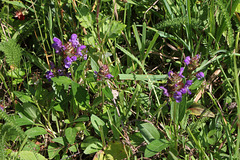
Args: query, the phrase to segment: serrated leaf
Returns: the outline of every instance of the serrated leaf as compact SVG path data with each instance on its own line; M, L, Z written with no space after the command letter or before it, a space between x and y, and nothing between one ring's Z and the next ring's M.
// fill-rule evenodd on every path
M117 38L119 34L123 31L126 26L126 25L122 23L119 21L113 21L111 27L110 32L109 30L108 38L112 39Z
M164 149L166 149L170 144L167 140L163 139L157 139L153 141L149 144L147 146L145 150L144 155L146 157L151 157L160 152Z
M37 136L47 134L47 132L44 128L38 127L34 127L32 128L27 130L27 131L24 133L28 135L28 137L33 138Z
M149 123L143 123L139 125L139 128L140 132L145 140L148 144L154 140L159 139L160 139L160 134L156 127L153 124Z

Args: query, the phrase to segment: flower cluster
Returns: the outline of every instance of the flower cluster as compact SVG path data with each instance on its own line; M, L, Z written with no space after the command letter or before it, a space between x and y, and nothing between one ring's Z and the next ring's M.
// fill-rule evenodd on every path
M78 58L82 57L85 60L87 60L87 54L86 46L80 44L78 38L76 34L72 34L71 37L67 43L63 45L62 41L54 36L53 41L52 47L55 49L55 52L63 57L63 64L60 65L60 67L56 68L54 64L52 62L50 63L51 67L51 70L47 71L46 74L46 78L50 81L52 77L57 76L55 75L62 76L71 76L71 74L72 73L68 72L68 68L70 68L73 62L75 62Z
M184 61L184 62L187 66L188 72L190 73L188 77L183 76L184 68L185 67L181 67L179 73L178 73L171 71L168 72L168 80L166 86L160 86L160 90L161 88L163 90L163 94L168 97L173 97L176 101L178 103L182 101L182 96L187 93L188 94L189 94L190 96L191 92L189 89L193 82L192 80L188 80L192 78L192 75L195 75L198 80L199 78L199 80L204 77L204 73L203 72L193 73L193 72L199 65L199 61L200 57L201 56L197 55L191 59L188 55Z
M94 72L97 77L97 79L98 81L104 79L104 78L108 78L109 79L113 77L114 76L109 73L109 69L107 65L104 65L100 67L99 72L95 71Z

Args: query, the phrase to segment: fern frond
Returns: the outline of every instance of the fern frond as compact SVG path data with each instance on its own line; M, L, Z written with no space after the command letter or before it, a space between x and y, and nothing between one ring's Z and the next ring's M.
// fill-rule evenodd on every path
M9 41L1 42L0 45L0 52L1 50L4 54L6 58L6 63L7 61L8 65L14 68L14 67L18 67L20 66L21 56L22 58L22 53L23 49L21 48L19 44L18 45L15 39L10 39Z
M217 0L219 1L216 1L218 6L220 7L221 11L221 12L223 15L225 19L225 22L227 27L228 35L229 47L232 48L234 41L234 36L232 28L231 19L231 17L230 17L228 12L226 8L227 4L226 4L221 0Z

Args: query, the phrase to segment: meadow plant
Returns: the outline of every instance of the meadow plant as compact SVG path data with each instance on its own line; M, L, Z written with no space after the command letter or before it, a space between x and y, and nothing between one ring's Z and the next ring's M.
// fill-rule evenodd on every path
M61 67L56 68L53 62L50 62L50 66L51 70L47 71L46 73L46 77L50 82L51 80L51 78L55 76L65 76L69 77L71 76L71 72L69 72L69 68L71 68L72 63L74 63L78 59L82 58L85 60L87 60L87 54L86 46L80 44L76 33L75 35L75 33L71 35L71 37L68 42L64 45L61 40L56 37L53 38L53 42L52 46L55 50L55 52L63 58L63 63L61 63Z
M108 78L109 79L113 77L114 76L109 73L109 69L107 65L102 65L99 70L99 72L95 71L94 72L97 77L98 82L99 81L105 79L103 78Z
M187 74L186 78L183 74L185 68L183 67L181 67L179 73L171 71L168 72L168 80L166 86L160 86L160 90L161 88L163 90L163 94L168 97L173 97L176 101L178 103L182 101L182 96L187 93L188 94L189 94L190 96L191 92L189 89L193 82L193 80L191 80L194 76L199 80L203 78L204 77L204 73L202 72L198 72L196 73L194 72L197 67L199 67L199 63L200 55L196 55L195 57L191 58L188 56L185 58L184 63L186 64L187 68ZM185 80L185 84L184 82Z

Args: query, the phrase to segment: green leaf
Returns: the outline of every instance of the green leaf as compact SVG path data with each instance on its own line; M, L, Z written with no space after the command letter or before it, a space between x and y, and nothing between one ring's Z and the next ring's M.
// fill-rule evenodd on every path
M141 123L143 124L139 124L139 128L140 132L145 140L148 144L154 140L159 139L160 139L160 134L156 127L153 124L149 123Z
M31 103L23 103L23 107L26 117L27 115L30 116L33 120L36 119L37 119L37 115L39 114L39 111L36 107L36 106Z
M89 121L89 117L86 115L81 115L80 117L73 121L74 122L78 122Z
M84 154L89 154L94 153L102 149L102 143L100 142L96 142L94 143L93 143L88 146L87 147L84 151Z
M105 96L112 100L113 99L113 95L111 90L107 85L104 89L103 87L102 90Z
M48 146L48 153L49 159L53 159L54 157L58 155L58 154L62 148L63 147L59 147L57 144L53 143L50 143Z
M86 89L81 86L79 86L81 85L75 82L73 80L71 84L72 86L72 88L71 89L74 97L78 103L80 105L85 108L90 105L89 104L90 97Z
M76 15L76 17L80 23L82 27L87 28L92 27L93 25L94 20L93 15L93 13L86 7L81 7L83 8L79 8L79 10L77 10L79 15Z
M15 91L12 92L24 103L29 102L33 102L31 97L27 95L23 92Z
M54 77L50 79L54 82L55 82L60 85L64 84L65 85L70 85L72 81L69 77L64 76L60 76L58 77Z
M114 141L116 142L112 142L108 143L108 145L106 149L104 150L105 156L104 155L104 160L119 160L127 158L127 156L124 149L124 145L119 141Z
M167 75L147 75L149 76L144 75L128 74L119 74L119 79L122 80L148 80L148 77L151 81L155 81L164 80L169 76Z
M77 132L77 129L75 128L69 127L65 130L65 134L67 141L68 139L69 144L74 144Z
M21 151L20 153L19 151L19 156L21 160L47 160L45 157L38 153L34 153L31 151Z
M23 77L25 74L25 73L22 69L16 68L13 70L12 69L8 71L6 75L10 77L18 79Z
M29 129L24 133L27 135L29 136L27 137L33 138L37 136L47 134L47 132L44 128L38 127L34 127L30 129Z
M92 114L91 119L92 124L96 133L100 136L101 136L100 133L100 126L102 126L103 127L104 135L107 135L107 128L105 122L98 117L96 115Z
M33 125L34 123L34 122L26 117L21 117L23 118L19 118L15 119L15 123L19 126L29 125Z
M118 37L119 33L120 35L121 33L124 29L124 28L127 26L119 21L112 21L111 29L110 30L108 34L108 38L110 39L114 39Z
M62 137L58 137L51 140L54 142L56 142L62 145L65 145L65 139Z
M81 147L83 150L87 148L90 144L98 142L100 142L98 138L97 140L97 138L92 136L89 136L85 138L81 144Z
M145 148L144 156L147 157L151 157L158 153L159 151L160 153L163 149L167 149L165 148L169 147L170 144L167 140L163 139L157 139L153 141L149 144L148 143L146 150Z

